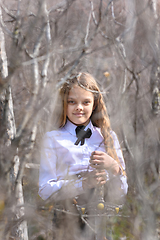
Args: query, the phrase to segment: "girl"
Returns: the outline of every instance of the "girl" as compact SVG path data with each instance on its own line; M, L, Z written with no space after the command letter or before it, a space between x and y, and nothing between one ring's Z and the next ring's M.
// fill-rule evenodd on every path
M99 199L111 202L112 201L119 201L127 192L128 187L125 172L125 164L116 134L112 131L103 98L95 80L89 73L80 73L76 76L73 76L64 83L59 92L59 98L58 102L61 103L61 109L59 106L59 111L55 113L57 116L57 130L46 133L43 146L40 168L39 185L39 194L43 199L47 199L50 197L56 201L66 203L67 199L71 199L76 198L76 206L87 204L91 206L93 202L99 201ZM72 238L70 235L68 239L75 239L73 232L72 233ZM104 196L102 196L102 188L99 187L104 186ZM94 189L100 189L100 191L95 193ZM77 230L75 236L79 235Z

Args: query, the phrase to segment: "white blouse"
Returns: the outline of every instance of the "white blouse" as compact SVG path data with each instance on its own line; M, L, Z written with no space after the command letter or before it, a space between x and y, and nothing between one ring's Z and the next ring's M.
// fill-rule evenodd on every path
M67 121L66 125L62 128L46 133L45 135L41 153L41 159L39 177L39 194L43 200L48 198L52 195L53 199L60 200L77 196L78 195L84 193L82 186L82 180L77 177L78 173L94 170L89 165L90 156L92 152L96 150L105 152L105 149L103 141L103 137L101 133L99 128L95 127L91 122L87 125L85 129L91 128L92 134L90 138L85 139L85 143L81 147L80 143L77 145L73 144L77 141L75 130L77 126L69 121ZM119 159L122 167L125 169L125 165L121 149L116 134L112 131L111 133L114 141L114 145ZM127 193L128 186L126 176L120 174L121 187L123 194ZM106 170L107 180L109 180L109 175Z

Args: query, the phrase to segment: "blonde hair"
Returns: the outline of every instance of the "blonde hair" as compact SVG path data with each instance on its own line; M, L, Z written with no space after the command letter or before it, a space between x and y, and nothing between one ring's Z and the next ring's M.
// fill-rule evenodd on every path
M105 105L102 94L94 78L88 73L83 72L76 75L72 76L64 83L60 89L59 96L61 101L62 107L59 106L59 110L61 107L62 111L60 110L58 118L58 126L59 128L63 127L66 123L67 119L66 113L67 109L67 100L70 89L76 84L84 89L93 93L94 97L94 105L93 109L94 109L91 116L91 120L93 125L100 128L101 130L102 135L104 139L104 143L107 154L111 156L113 158L121 165L118 158L114 145L112 136L111 135L111 129L110 122Z

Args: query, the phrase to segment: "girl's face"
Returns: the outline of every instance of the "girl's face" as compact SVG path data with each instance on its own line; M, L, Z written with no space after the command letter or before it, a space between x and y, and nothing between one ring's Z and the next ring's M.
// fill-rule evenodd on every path
M90 92L84 89L77 85L74 85L69 92L67 102L67 116L70 121L76 125L85 125L85 126L89 123L91 115L93 110L94 102L94 95Z

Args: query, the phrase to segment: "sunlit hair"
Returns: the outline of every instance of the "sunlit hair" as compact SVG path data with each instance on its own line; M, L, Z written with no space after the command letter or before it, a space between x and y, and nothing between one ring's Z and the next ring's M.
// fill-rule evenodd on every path
M99 127L104 138L104 142L106 150L107 153L119 163L120 163L115 150L112 137L111 134L111 129L110 122L105 105L102 94L94 78L88 73L83 72L76 75L72 76L68 79L67 80L60 89L60 98L62 106L62 107L58 108L61 109L59 113L58 120L58 126L59 128L63 127L66 123L67 119L67 103L69 92L74 85L77 85L88 91L92 92L94 96L94 104L93 111L91 117L92 124L97 127Z

